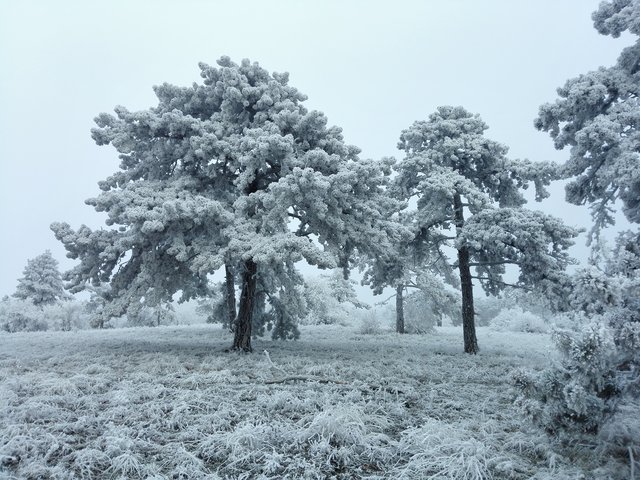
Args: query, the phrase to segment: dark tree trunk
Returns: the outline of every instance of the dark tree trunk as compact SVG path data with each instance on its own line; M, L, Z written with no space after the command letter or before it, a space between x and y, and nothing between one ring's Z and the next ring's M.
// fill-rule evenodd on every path
M443 316L439 315L437 317L436 323L437 321L436 325L439 327L442 327L442 317Z
M404 285L402 284L396 287L396 329L397 333L405 334L405 330L403 296Z
M458 259L460 275L462 295L462 315L463 323L464 349L465 353L476 354L479 350L476 336L473 299L473 288L469 264L469 253L467 248L464 247L458 250Z
M463 247L458 250L458 264L461 282L462 300L462 314L463 326L464 348L464 353L476 354L479 350L475 328L473 297L473 287L470 268L470 255L467 247ZM456 193L454 196L454 208L456 228L458 232L464 225L464 217L462 201L460 195Z
M253 311L256 294L257 278L257 264L252 260L247 260L244 264L244 270L242 274L242 286L239 309L235 322L233 349L248 352L252 352L251 341L251 332Z
M248 352L252 352L251 341L251 334L254 306L256 299L257 275L257 264L251 259L244 262L243 267L240 299L238 312L234 324L234 336L233 349ZM258 191L258 170L254 170L254 180L245 188L245 194L248 196ZM248 217L255 216L255 210L247 212Z
M230 264L225 264L225 272L226 302L229 316L228 321L229 328L233 333L235 324L236 316L236 308L235 285L235 277L234 273L233 268Z

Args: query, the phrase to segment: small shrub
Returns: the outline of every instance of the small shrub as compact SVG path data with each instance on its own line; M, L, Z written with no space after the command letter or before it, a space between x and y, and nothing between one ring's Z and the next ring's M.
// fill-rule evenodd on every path
M66 301L45 307L43 311L50 328L64 331L85 329L89 328L90 324L89 316L86 310L86 305L84 302L70 301Z
M45 319L42 309L37 307L29 300L13 299L5 298L0 303L0 329L4 330L11 333L22 331L43 331L48 329L48 325Z
M370 309L369 305L359 301L353 287L354 281L343 279L341 271L335 271L333 274L305 280L304 295L309 313L300 319L300 323L304 325L333 324L345 325L358 309Z
M638 458L640 439L640 426L637 420L640 394L640 284L639 277L640 259L637 233L628 232L620 235L615 248L601 266L593 266L578 271L570 278L568 295L570 311L564 314L560 321L573 321L572 330L558 330L553 337L561 355L560 362L537 374L524 374L516 376L516 385L523 391L519 401L521 408L550 433L565 440L566 444L596 444L595 450L604 458L615 458L629 460L632 472Z
M639 405L637 399L640 395L640 364L637 346L637 329L629 328L623 330L611 325L609 314L605 317L596 317L579 331L560 330L554 333L554 340L562 356L559 363L537 374L521 373L515 376L515 383L522 393L518 401L520 408L549 433L561 439L567 444L590 444L597 438L598 451L605 456L624 458L629 455L637 459L640 442L640 424L637 413ZM635 345L630 350L627 345Z
M408 295L405 299L404 310L405 332L415 334L425 334L433 331L439 316L441 321L442 314L436 313L432 299L423 292L419 291Z
M548 324L540 317L530 312L517 307L502 309L499 314L492 320L490 324L493 329L504 331L535 333L546 333L550 330Z
M360 324L358 331L362 334L369 335L376 335L382 333L382 327L377 315L375 312L367 312L367 314L362 316Z

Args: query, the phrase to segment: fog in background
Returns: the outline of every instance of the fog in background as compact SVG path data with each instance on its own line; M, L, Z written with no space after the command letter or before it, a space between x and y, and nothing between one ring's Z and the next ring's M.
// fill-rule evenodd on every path
M200 80L198 62L212 63L225 54L237 63L246 57L271 71L290 71L290 83L308 96L307 107L324 111L330 122L343 128L346 141L362 148L362 157L402 156L395 146L402 129L432 113L440 104L462 105L469 111L480 114L489 127L487 137L509 145L511 157L563 162L569 153L555 151L550 137L532 128L540 104L556 100L556 89L569 78L612 63L629 40L600 36L593 28L590 16L601 0L539 0L534 2L500 0L402 1L215 1L183 0L179 1L58 1L0 2L0 296L13 293L26 262L49 248L64 270L74 265L48 228L52 221L66 221L76 228L83 223L95 228L104 225L105 215L97 213L83 201L100 193L96 183L116 171L120 162L113 147L96 147L90 136L94 116L122 104L133 111L157 105L151 86L164 82L187 85ZM567 205L561 185L554 187L552 196L540 208L561 217L572 226L590 226L588 208ZM588 254L582 236L572 254L584 261Z

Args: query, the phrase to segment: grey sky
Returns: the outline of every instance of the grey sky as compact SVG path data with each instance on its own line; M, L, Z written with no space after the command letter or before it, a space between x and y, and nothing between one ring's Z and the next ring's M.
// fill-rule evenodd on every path
M324 111L330 123L343 127L346 140L362 148L364 157L397 156L396 144L401 130L444 104L460 105L481 115L491 128L486 135L509 146L512 157L563 161L568 153L554 151L550 138L532 127L539 104L556 99L555 89L570 77L612 63L629 40L599 36L589 18L601 0L585 0L313 1L104 1L1 1L0 6L0 263L0 295L12 293L27 261L49 248L65 270L73 264L48 228L53 220L99 227L105 220L83 201L98 194L97 182L117 170L118 160L113 148L95 146L89 135L94 116L119 104L133 110L156 105L152 85L166 82L182 85L199 80L197 62L213 63L224 54L237 62L246 57L272 71L290 71L292 84L310 97L306 106ZM574 225L588 226L588 209L566 205L561 188L542 207ZM574 254L584 257L584 248Z

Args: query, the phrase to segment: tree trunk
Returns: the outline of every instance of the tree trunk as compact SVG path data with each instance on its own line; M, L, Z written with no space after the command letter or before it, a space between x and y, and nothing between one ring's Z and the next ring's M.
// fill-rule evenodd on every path
M396 329L397 333L405 334L404 312L403 303L403 295L404 285L402 284L396 287Z
M234 331L236 316L235 277L234 273L233 268L230 264L225 263L225 277L226 297L226 301L228 312L228 323L230 331Z
M475 328L473 297L473 287L470 268L470 255L467 247L463 247L458 250L458 264L461 282L462 300L462 314L463 326L464 348L464 353L476 354L479 350ZM462 201L460 196L457 192L454 196L454 208L456 228L458 235L464 224L464 218Z
M251 333L253 309L256 294L257 278L257 264L251 260L247 260L244 264L244 270L242 274L242 287L240 299L239 311L235 321L233 349L248 352L252 352L251 341Z
M464 247L458 250L458 259L460 275L462 295L462 315L463 323L464 349L465 353L476 354L479 350L476 336L473 299L473 288L469 264L469 253L467 248Z

